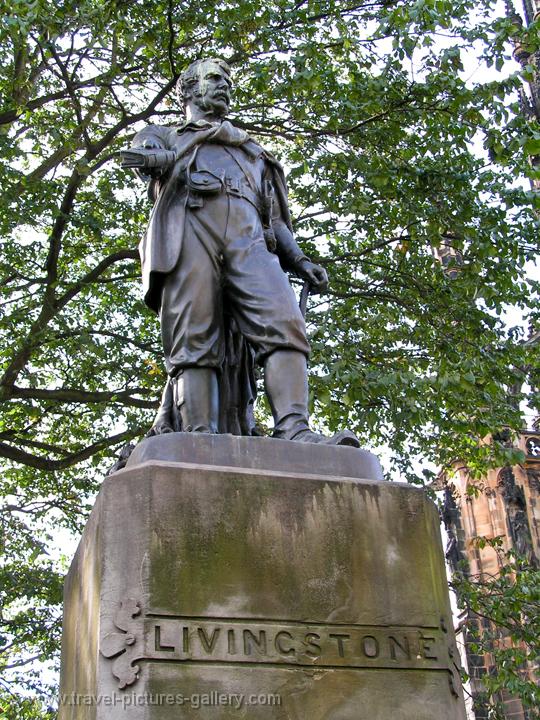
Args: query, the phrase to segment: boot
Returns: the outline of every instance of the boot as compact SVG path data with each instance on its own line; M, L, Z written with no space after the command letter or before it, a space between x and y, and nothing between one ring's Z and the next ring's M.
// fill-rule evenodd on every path
M219 396L217 372L214 368L191 367L182 369L173 381L174 387L174 405L181 418L181 431L216 434L218 430L219 408Z
M305 356L300 351L290 350L279 350L274 352L266 358L264 368L265 388L274 419L273 437L283 439L307 442L360 447L360 443L354 434L347 429L330 437L314 432L309 427L308 403L307 364Z
M173 400L174 402L173 383L174 381L170 378L168 378L162 393L160 406L151 428L145 437L150 437L163 434L171 433L175 431L174 423Z

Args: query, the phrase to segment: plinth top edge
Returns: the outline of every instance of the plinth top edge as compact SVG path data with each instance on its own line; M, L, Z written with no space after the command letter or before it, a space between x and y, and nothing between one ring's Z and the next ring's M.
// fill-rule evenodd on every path
M149 460L135 465L131 464L115 472L111 477L112 479L125 473L131 473L135 470L142 470L155 468L188 470L192 471L213 472L269 478L296 480L310 480L314 481L357 484L379 486L381 482L385 485L402 485L406 487L412 487L405 483L389 483L385 480L376 480L364 477L334 476L327 474L319 474L315 471L303 472L297 472L239 467L233 466L221 466L196 463Z
M126 469L150 463L178 464L244 470L253 470L292 475L304 475L356 480L384 481L384 477L378 458L367 450L350 447L296 442L263 437L250 437L221 434L215 435L196 433L171 433L145 439L136 446L127 463Z

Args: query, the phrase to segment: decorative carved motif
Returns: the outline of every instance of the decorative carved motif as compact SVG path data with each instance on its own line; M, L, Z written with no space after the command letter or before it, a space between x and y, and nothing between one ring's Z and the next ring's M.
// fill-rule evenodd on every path
M532 544L530 528L527 513L525 496L523 488L516 483L516 479L513 471L510 466L506 466L499 472L499 487L501 487L502 495L505 501L508 526L513 546L520 555L527 557L531 560L533 556Z
M459 547L459 545L453 529L449 528L447 531L448 538L445 550L445 556L453 572L457 571L459 564L463 559L463 555Z
M110 632L101 639L100 653L107 658L115 658L112 667L112 673L117 678L120 690L135 682L138 678L139 666L131 663L140 657L142 642L142 626L133 623L133 619L140 614L141 610L139 603L135 599L127 598L122 601L114 619L114 626L123 632Z
M511 466L506 466L500 470L498 477L498 484L501 489L504 500L508 503L520 505L519 506L524 508L524 500L522 488L516 484L516 479Z
M529 456L540 459L540 438L532 436L527 438L525 443L527 452Z
M456 503L453 491L455 487L447 485L445 488L443 504L441 512L441 518L445 526L448 538L445 553L446 558L453 572L457 572L465 558L461 545L458 538L461 528L459 510Z
M540 493L540 470L536 470L529 468L527 471L527 476L530 487L533 491Z

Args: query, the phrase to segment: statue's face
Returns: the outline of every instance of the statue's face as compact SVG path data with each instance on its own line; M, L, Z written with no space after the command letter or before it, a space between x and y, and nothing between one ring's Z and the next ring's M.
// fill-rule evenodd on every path
M227 115L230 105L232 84L229 76L219 65L211 61L200 63L198 70L198 85L193 95L193 102L202 110L207 113L211 113L219 117L223 117Z

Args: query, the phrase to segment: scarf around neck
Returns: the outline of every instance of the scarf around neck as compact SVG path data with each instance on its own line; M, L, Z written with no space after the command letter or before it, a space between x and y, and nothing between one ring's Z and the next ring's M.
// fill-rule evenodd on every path
M195 123L189 123L178 129L178 139L175 143L174 150L176 154L176 159L181 158L197 145L207 142L211 143L227 145L240 146L251 140L250 136L243 129L236 128L230 121L226 120L219 124L212 124L205 121L199 121Z

